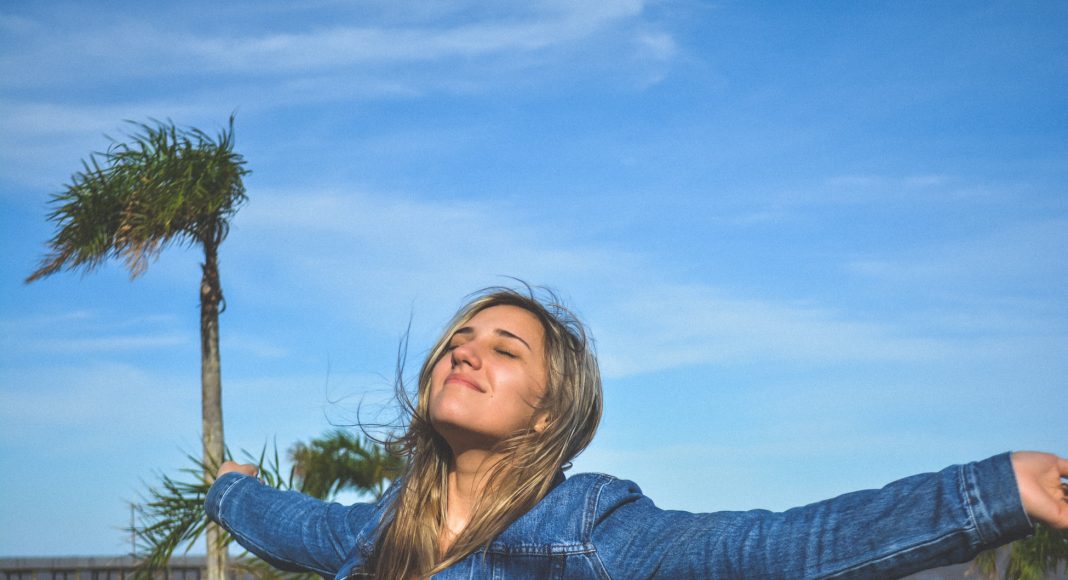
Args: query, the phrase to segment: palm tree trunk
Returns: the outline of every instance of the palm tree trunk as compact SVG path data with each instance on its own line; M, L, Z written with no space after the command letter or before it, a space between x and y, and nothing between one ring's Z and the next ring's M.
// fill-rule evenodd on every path
M215 471L222 462L224 453L224 442L221 399L221 384L219 338L219 314L222 295L217 266L217 245L216 236L206 236L210 239L203 240L205 256L200 294L201 316L202 394L202 425L203 459L206 469L204 475L205 481L213 481ZM224 580L227 563L227 549L221 542L222 531L216 524L209 522L207 528L207 571L206 580Z

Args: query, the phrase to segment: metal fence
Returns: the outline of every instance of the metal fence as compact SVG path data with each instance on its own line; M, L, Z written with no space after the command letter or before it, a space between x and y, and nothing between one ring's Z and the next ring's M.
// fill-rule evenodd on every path
M128 556L121 557L36 557L0 558L0 580L126 580L133 577L138 561ZM156 580L201 580L205 567L205 558L201 556L177 556L171 558L170 565L155 575ZM232 570L228 577L234 580L253 580L254 576L241 572L234 574Z

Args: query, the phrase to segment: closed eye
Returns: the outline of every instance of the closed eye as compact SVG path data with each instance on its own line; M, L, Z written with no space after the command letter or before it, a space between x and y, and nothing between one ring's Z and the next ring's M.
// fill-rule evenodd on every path
M446 345L442 352L442 356L449 355L455 350L461 346L462 346L463 342L459 341L455 341Z
M497 348L499 349L495 349L495 352L509 358L514 358L512 359L519 358L515 354L503 349Z

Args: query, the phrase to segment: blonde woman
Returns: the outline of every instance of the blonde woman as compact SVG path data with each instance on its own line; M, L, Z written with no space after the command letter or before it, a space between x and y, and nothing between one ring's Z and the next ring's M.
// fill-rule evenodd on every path
M658 509L634 483L599 474L562 475L565 468L591 441L602 413L602 393L597 361L583 326L564 307L510 290L495 290L478 296L457 314L422 366L408 429L395 443L408 456L410 468L377 503L342 506L261 485L252 466L224 463L206 501L209 516L230 531L243 546L282 569L310 571L339 578L739 578L894 577L931 567L965 561L980 551L1028 535L1034 521L1068 529L1068 501L1063 480L1068 474L1068 461L1040 452L1007 453L984 460L896 481L879 490L862 491L780 513L761 511L699 514Z

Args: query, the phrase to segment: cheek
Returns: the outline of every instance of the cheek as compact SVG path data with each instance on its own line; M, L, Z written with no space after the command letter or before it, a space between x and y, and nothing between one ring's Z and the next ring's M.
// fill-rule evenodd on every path
M442 364L442 359L438 359L440 360L432 366L430 374L429 386L425 392L420 393L420 397L425 397L428 403L433 401L435 396L440 390L448 373L447 366Z
M443 383L451 368L450 364L448 364L448 356L442 356L433 364L431 371L431 383L432 387Z
M446 389L445 384L445 380L452 371L452 364L447 354L438 360L431 369L429 387L425 393L430 403L430 411L436 402L440 403L445 393L451 392L451 389ZM444 397L450 399L453 397Z
M507 377L500 377L500 383L507 384L508 389L501 389L499 400L502 410L507 410L508 416L529 419L534 414L536 406L540 404L544 389L537 383L535 379L525 372L516 372Z

